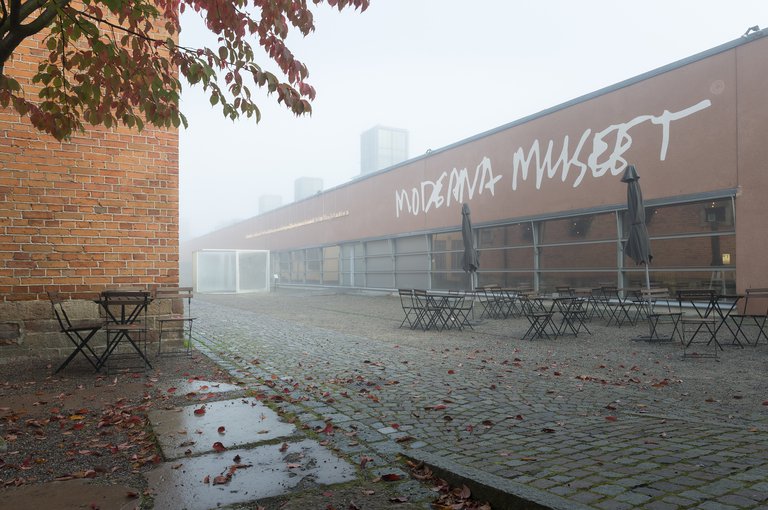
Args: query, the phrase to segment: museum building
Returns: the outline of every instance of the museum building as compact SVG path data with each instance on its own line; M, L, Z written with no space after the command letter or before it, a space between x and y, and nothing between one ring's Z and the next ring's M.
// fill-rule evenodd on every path
M603 285L638 287L645 283L645 269L623 255L622 243L627 237L627 185L620 180L627 165L634 165L640 177L652 254L650 277L652 284L670 288L714 288L731 293L754 287L768 287L768 240L764 225L768 200L768 32L763 30L428 153L181 244L181 281L198 279L201 265L193 263L199 256L219 257L208 269L228 265L239 250L267 250L270 268L267 273L282 285L310 285L385 290L401 288L466 289L475 284L552 290L559 286L592 287ZM461 209L464 202L470 207L480 266L474 283L462 269Z

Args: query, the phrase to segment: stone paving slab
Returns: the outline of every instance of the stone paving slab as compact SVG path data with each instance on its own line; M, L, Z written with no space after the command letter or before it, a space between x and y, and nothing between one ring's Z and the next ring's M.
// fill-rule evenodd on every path
M249 398L238 398L229 400L210 402L167 410L152 410L149 414L149 420L160 444L164 457L171 460L211 451L214 444L220 444L226 448L230 448L268 441L296 434L295 426L280 420L276 413L255 399Z
M154 496L154 508L167 509L204 510L280 496L293 491L308 489L315 486L336 484L354 480L356 476L355 468L334 455L315 440L306 440L288 443L287 448L280 444L265 445L244 449L235 449L192 457L164 463L146 475L150 490Z
M279 406L316 419L316 427L330 420L345 434L355 434L352 447L347 435L336 434L339 447L358 448L358 457L414 452L464 468L479 478L505 481L563 502L554 508L584 505L595 508L765 508L768 504L768 405L764 369L768 355L765 344L744 350L727 348L718 360L681 360L679 346L630 341L643 332L642 327L610 327L591 322L592 335L528 342L519 341L527 325L522 319L480 321L473 331L424 332L398 328L402 313L395 297L299 293L290 295L283 295L202 297L196 307L205 350L267 399L279 395Z

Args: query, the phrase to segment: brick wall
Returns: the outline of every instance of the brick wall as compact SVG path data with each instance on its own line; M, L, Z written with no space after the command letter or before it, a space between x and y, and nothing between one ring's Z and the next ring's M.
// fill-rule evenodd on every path
M148 128L140 133L124 129L91 128L63 143L33 129L28 122L9 109L0 109L0 361L13 355L32 355L55 356L70 348L56 332L46 290L58 290L64 297L82 301L76 304L87 315L99 311L89 300L105 287L125 285L178 285L178 131ZM38 37L15 55L4 71L21 82L29 80L43 53Z

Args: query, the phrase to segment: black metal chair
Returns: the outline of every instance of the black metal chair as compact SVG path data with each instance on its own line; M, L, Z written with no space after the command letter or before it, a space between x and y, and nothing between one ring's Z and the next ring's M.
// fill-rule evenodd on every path
M420 325L424 331L435 328L441 331L445 326L445 318L443 314L444 309L425 289L414 289L413 294L414 300L421 313L420 318Z
M398 293L402 308L404 313L404 317L399 327L400 329L407 323L410 329L414 329L418 327L422 327L421 321L423 316L422 309L415 300L412 289L398 289Z
M683 314L680 320L680 329L683 348L683 357L717 357L718 349L723 350L716 337L716 332L718 328L719 318L715 308L717 296L717 291L704 289L705 290L679 290L677 294L680 311L687 307L691 307L694 313ZM706 347L713 346L713 352L705 352L695 351L689 355L688 350L695 347L695 344L702 344ZM703 335L703 340L696 339Z
M523 340L527 339L531 340L544 337L550 339L550 331L552 336L557 336L557 331L553 323L553 319L554 311L550 308L545 308L540 301L535 298L528 297L523 300L522 305L523 314L529 323L529 327L522 337Z
M620 327L627 323L634 325L635 319L632 308L633 304L631 298L623 294L625 291L614 286L605 286L601 288L604 298L604 302L609 315L607 325L615 324L616 326Z
M501 298L500 287L497 285L488 285L477 288L476 292L481 295L480 302L483 306L483 310L481 314L481 318L486 317L492 319L502 318L503 314L503 306L500 299Z
M726 317L733 320L736 327L735 336L735 342L741 336L748 344L752 344L751 340L747 333L748 330L754 332L754 346L758 344L762 337L768 342L768 337L766 334L766 326L768 326L768 288L753 288L745 291L743 313L731 313Z
M585 322L588 319L585 299L571 296L566 296L553 299L556 306L557 310L561 315L561 321L557 331L558 336L569 334L576 336L583 330L590 335L591 333Z
M449 303L450 301L449 312L450 316L447 324L449 328L455 328L462 330L466 327L474 329L470 321L470 315L473 314L474 306L474 294L469 295L464 291L449 290Z
M76 320L72 320L68 315L58 292L53 291L49 291L48 295L52 306L53 312L60 326L60 330L66 335L76 348L56 370L55 373L57 373L68 365L78 353L82 354L88 361L94 369L98 371L100 367L100 357L93 349L89 343L96 334L104 325L103 321L90 319Z
M679 324L682 317L682 312L673 311L671 303L672 299L667 288L643 288L640 293L640 299L637 304L638 307L642 307L645 311L645 315L649 325L649 336L637 338L649 341L674 341L675 337L680 337ZM664 333L670 328L672 328L668 335Z
M190 287L160 287L154 290L155 299L161 301L170 301L171 312L156 318L159 325L157 355L179 354L190 355L192 344L192 326L197 317L191 316L191 304L194 290ZM162 350L164 334L168 338L168 334L174 334L181 339L182 345L180 349L170 349ZM174 310L180 305L180 310Z

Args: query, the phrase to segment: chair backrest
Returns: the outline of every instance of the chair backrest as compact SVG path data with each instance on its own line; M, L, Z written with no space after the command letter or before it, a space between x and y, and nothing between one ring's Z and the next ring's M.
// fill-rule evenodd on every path
M156 287L151 292L151 296L155 299L160 300L164 299L169 300L182 300L182 310L183 308L183 300L186 300L187 313L190 313L191 307L191 303L193 296L193 287Z
M72 327L71 322L63 306L62 300L58 292L54 291L48 291L47 293L52 306L53 313L57 320L62 331L63 331Z
M685 302L686 301L711 301L717 295L717 291L708 289L691 289L687 290L678 290L677 292L678 300Z
M745 291L744 310L744 314L757 315L768 315L768 288L750 288Z
M653 306L657 306L659 302L665 303L667 311L671 311L671 303L672 299L668 288L660 288L654 287L650 288L642 288L640 291L640 300Z
M154 294L157 299L178 299L178 298L190 300L193 296L193 287L158 287L154 289Z
M413 298L415 302L418 306L425 306L428 300L428 294L426 290L422 289L413 289L412 294Z
M413 306L413 289L398 289L398 293L402 307L405 309Z

